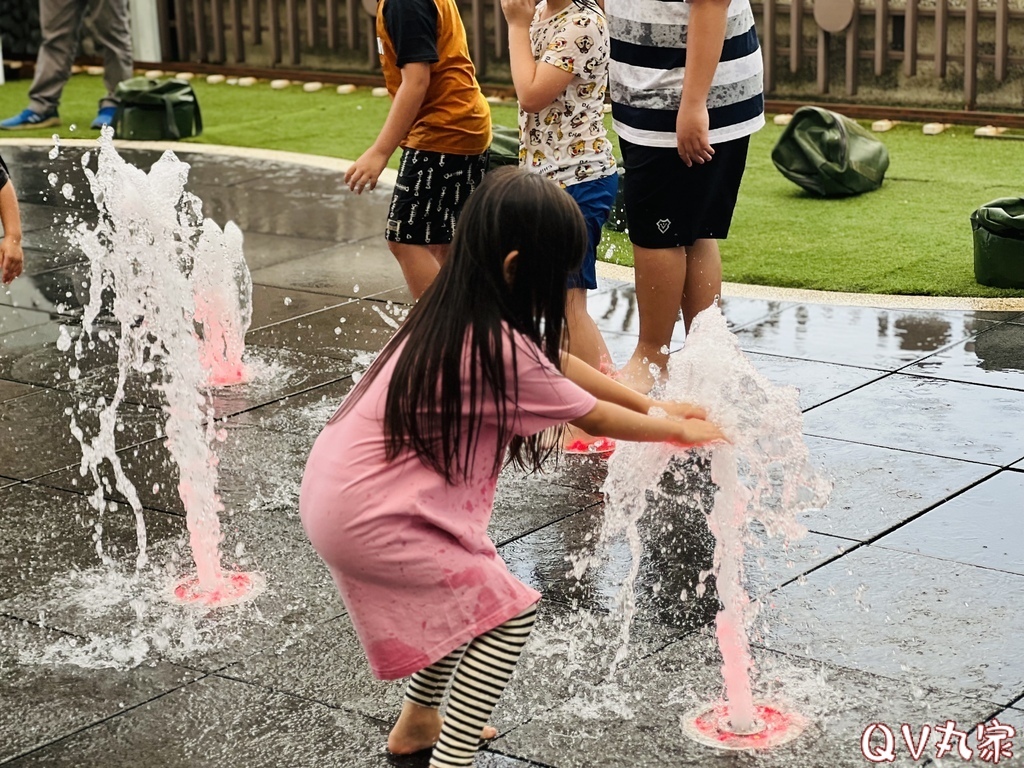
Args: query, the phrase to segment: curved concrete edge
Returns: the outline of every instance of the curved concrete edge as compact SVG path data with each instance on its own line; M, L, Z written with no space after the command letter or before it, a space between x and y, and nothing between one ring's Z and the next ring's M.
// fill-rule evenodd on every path
M1024 298L1004 298L948 297L846 293L723 282L723 296L730 297L758 299L783 302L856 306L903 310L946 310L1020 312L1024 311ZM633 268L598 261L597 271L598 277L634 283L635 277Z
M178 154L190 153L230 157L239 157L284 162L345 173L354 162L350 160L281 150L198 143L167 141L132 141L115 139L113 143L116 149L128 149L168 151ZM54 140L38 138L12 138L2 137L0 141L0 146L30 146L50 148L54 147ZM99 149L99 139L72 139L60 138L59 147ZM385 169L379 178L377 189L392 190L397 179L397 172L392 169Z
M991 311L1005 312L1024 311L1024 298L987 298L916 296L845 293L731 283L725 282L722 287L725 296L787 302L875 307L885 309ZM290 163L345 173L354 161L280 150L184 142L143 142L115 140L114 147L250 158ZM635 279L633 268L605 262L597 262L598 277L632 283ZM53 139L0 137L0 146L35 146L53 148ZM60 139L60 146L93 149L98 147L98 139ZM386 168L379 179L377 191L391 190L397 179L397 172Z

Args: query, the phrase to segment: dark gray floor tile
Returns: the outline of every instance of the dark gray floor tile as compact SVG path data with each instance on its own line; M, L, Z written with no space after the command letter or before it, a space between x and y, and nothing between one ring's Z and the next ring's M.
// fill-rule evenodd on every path
M876 370L753 353L746 356L758 371L776 384L796 387L800 392L800 407L805 410L846 393L878 378L881 374Z
M573 611L561 604L541 602L537 625L513 674L512 681L501 698L491 721L501 733L508 732L558 701L571 697L589 700L610 690L610 662L620 644L620 624L604 616ZM279 648L270 648L222 671L223 675L393 723L402 704L406 681L381 681L374 678L349 618L343 617L317 626ZM678 638L679 633L637 622L632 631L632 643L624 663L627 667Z
M49 312L17 308L10 306L0 305L0 355L4 352L3 336L51 322L51 316Z
M245 260L251 272L295 260L322 251L334 244L329 240L318 240L301 237L292 237L260 232L245 232L244 236L243 249Z
M348 615L314 626L304 633L249 657L223 670L221 674L266 688L302 697L317 702L374 718L392 724L401 708L406 681L381 681L374 677Z
M264 511L270 514L286 514L295 519L295 534L301 533L297 524L298 493L303 469L316 433L301 434L283 433L229 421L222 434L224 439L212 445L218 461L218 491L227 515L249 515ZM135 487L138 496L146 507L179 515L186 514L178 489L180 471L161 438L120 452L119 457L124 474ZM82 478L76 466L35 479L38 484L84 494L93 494L97 486L91 477ZM106 465L100 469L105 498L125 502L124 493L117 489L112 474Z
M336 359L311 355L281 347L262 347L250 344L246 346L243 360L249 379L243 383L201 390L201 394L209 394L208 404L212 407L216 418L222 419L340 379L351 374L351 366ZM159 387L165 369L161 363L161 368L147 375L130 372L125 385L124 402L128 404L141 404L154 408L163 408L167 399ZM119 373L116 365L108 365L94 371L76 383L73 390L76 395L93 398L105 397L109 400L115 392Z
M1024 660L1016 649L1024 626L1024 616L1016 608L1024 591L1024 577L932 558L868 546L856 550L774 594L765 645L773 649L900 680L903 684L937 688L1006 705L1024 692Z
M349 190L344 182L344 173L337 170L293 163L265 162L258 177L248 179L239 183L247 189L274 192L291 196L315 197L325 195L348 194ZM366 200L371 200L369 195Z
M513 575L542 593L546 599L574 605L593 612L611 611L617 605L624 580L628 577L633 560L627 545L621 538L602 545L600 541L604 507L595 507L569 516L501 547L500 552ZM681 507L671 512L672 530L666 525L647 521L639 532L645 544L636 581L636 612L640 620L688 630L702 627L712 620L718 609L718 602L713 589L700 593L701 571L711 571L714 543L702 511ZM587 566L578 579L573 573L576 562Z
M20 618L39 621L41 612L46 625L82 636L87 633L77 632L73 621L65 622L66 617L86 613L91 609L88 605L65 606L63 618L41 608L44 604L62 600L64 583L76 574L101 568L104 557L129 569L134 567L139 551L136 518L126 505L109 504L101 516L84 496L43 487L29 483L6 488L0 491L0 505L6 512L0 519L3 540L17 556L0 559L0 580L6 586L0 598L0 609ZM145 511L143 516L149 543L175 542L184 530L183 521L161 513ZM132 615L126 605L126 615Z
M860 749L861 736L868 723L889 722L898 734L900 723L931 723L938 713L966 722L983 714L991 703L904 686L895 687L886 679L789 658L772 652L754 651L758 675L754 685L755 697L808 719L805 732L793 742L766 750L739 753L710 748L689 739L681 727L684 718L699 708L717 701L722 694L721 659L712 639L703 635L691 635L631 667L628 674L604 701L581 701L575 697L550 697L547 710L538 710L533 719L494 742L495 750L561 768L602 768L672 766L778 766L782 768L859 767L867 763ZM902 766L918 765L905 753L892 764Z
M4 430L5 439L0 444L0 465L9 476L25 479L37 477L79 463L82 456L82 446L71 432L70 417L64 413L80 404L78 398L68 393L54 390L44 390L0 404L0 429ZM136 445L156 437L163 423L162 414L155 409L124 409L118 417L118 424L123 426L116 436L118 445L124 447ZM98 415L94 410L89 409L75 413L79 425L89 437L98 431Z
M39 391L39 388L31 385L3 380L0 380L0 402L5 402L29 394ZM2 352L2 342L0 342L0 352Z
M85 496L34 486L18 486L0 491L4 508L22 510L22 518L3 519L4 538L20 553L16 561L0 561L0 578L14 588L0 599L0 611L22 618L45 617L46 626L96 641L98 657L132 665L159 658L210 671L302 633L308 627L340 615L344 611L328 572L303 535L296 509L270 504L221 516L221 566L226 570L258 573L266 588L250 602L209 611L171 603L171 589L178 579L196 572L184 517L145 511L147 551L151 565L136 576L134 569L138 550L134 515L122 505L113 505L101 518L90 507ZM92 535L101 521L103 551L113 565L102 565Z
M25 146L23 147L4 147L4 155L11 167L19 169L14 178L19 200L29 204L44 205L55 209L94 208L92 194L82 166L82 159L88 150L79 148L63 147L54 155L53 147ZM93 158L91 165L95 169L95 153L91 153Z
M191 768L195 766L258 766L264 768L379 768L387 765L383 747L387 734L378 723L339 710L223 678L208 677L10 763L12 767L45 766L49 768L136 768L142 759L152 768Z
M284 166L280 163L270 160L248 157L188 151L188 145L182 144L175 153L178 158L189 165L189 190L194 185L214 187L227 187L262 178L269 174L280 173L282 167L291 168L290 163ZM118 149L124 158L136 166L147 169L160 157L144 151L127 154Z
M499 480L491 522L488 532L492 540L499 546L526 533L546 526L552 522L601 502L602 496L597 490L585 491L555 483L546 475L521 476L517 473L505 471Z
M639 331L639 319L634 285L628 283L618 283L608 286L602 285L600 290L591 292L588 297L588 309L603 333L614 333L632 335L634 342ZM772 315L791 305L785 303L736 297L723 297L720 304L730 328L739 328ZM685 338L685 328L680 321L676 326L672 338L674 345L681 345Z
M588 293L588 310L603 334L624 334L630 336L635 344L639 326L639 319L634 285L629 284ZM674 341L681 343L686 335L681 323L676 326L673 336Z
M232 417L230 423L239 426L254 426L273 431L284 432L301 436L313 440L341 404L353 385L351 377L291 396Z
M1004 323L987 330L961 344L949 348L913 366L904 372L911 374L1024 390L1024 325Z
M792 302L747 298L731 296L723 296L720 300L719 304L730 329L735 330L751 325L760 321L764 321L793 306Z
M253 285L253 307L252 320L249 331L251 333L261 328L322 310L339 306L352 300L325 294L310 293L262 285Z
M39 237L47 236L40 230L52 230L63 222L70 213L74 216L74 212L58 209L42 203L33 203L23 199L19 199L19 208L23 234L27 237L23 237L23 246L35 248ZM37 233L37 237L28 238L28 233ZM26 245L26 240L30 245Z
M253 271L253 279L255 283L302 291L324 293L345 298L359 298L404 286L404 280L400 267L381 236L343 245L336 245L314 254Z
M398 306L376 301L360 300L264 328L248 334L246 343L263 346L282 347L350 362L353 370L365 369L382 346L393 334L399 319L395 316L402 311Z
M81 336L81 328L71 318L61 318L8 334L0 339L0 375L5 379L26 384L67 389L77 383L71 377L71 369L77 369L79 377L87 377L94 372L117 362L117 351L113 336L107 343L96 340L86 359L76 361L72 348L72 342ZM57 343L66 334L69 349L65 352L58 348Z
M992 325L992 321L978 318L974 313L908 311L829 305L795 305L738 329L737 334L743 350L797 358L886 370L895 370L925 357L953 343L964 340Z
M89 273L85 264L77 263L69 266L36 274L24 275L10 285L5 292L0 292L0 304L30 310L36 310L54 315L64 315L79 314L82 308L89 300Z
M805 413L804 430L808 434L1003 466L1019 461L1024 452L1024 392L895 374Z
M1024 507L1020 504L1024 496L1024 474L1004 470L877 541L876 545L1024 575Z
M329 196L322 195L312 196L307 193L281 194L274 190L261 190L242 185L225 187L190 184L188 189L204 201L203 214L217 222L234 221L244 232L260 232L285 236L293 236L336 242L353 242L374 236L383 238L389 201L383 194L362 199L346 190Z
M32 624L0 616L0 763L39 748L161 695L194 679L195 673L165 662L123 670L106 668L92 669L66 664L37 663L33 660L61 635Z
M81 263L86 260L85 254L75 247L69 245L63 248L51 249L28 247L24 247L24 275L31 276Z
M811 510L801 515L801 522L811 530L836 536L867 541L936 504L993 472L989 466L928 455L810 436L806 440L812 460L834 483L829 503L822 510Z

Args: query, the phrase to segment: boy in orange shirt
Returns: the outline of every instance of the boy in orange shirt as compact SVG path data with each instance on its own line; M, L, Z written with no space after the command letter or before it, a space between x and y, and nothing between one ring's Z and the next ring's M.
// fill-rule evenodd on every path
M398 260L413 297L418 299L433 280L445 259L457 218L466 199L483 178L491 136L490 109L475 78L475 69L469 57L465 30L455 0L379 0L377 19L378 48L387 87L394 100L378 138L346 172L345 183L357 194L373 188L395 149L403 147L402 159L388 217L386 236L390 250Z

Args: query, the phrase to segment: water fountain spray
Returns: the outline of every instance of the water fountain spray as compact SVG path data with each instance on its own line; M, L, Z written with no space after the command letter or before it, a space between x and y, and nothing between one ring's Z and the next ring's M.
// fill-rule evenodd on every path
M207 392L209 383L233 379L245 378L241 361L242 339L251 315L251 283L241 255L241 233L232 223L222 232L212 220L203 220L201 200L184 190L189 168L168 151L147 173L126 163L113 148L111 131L105 129L101 138L97 170L85 170L101 217L95 229L81 223L72 237L89 259L90 285L79 338L74 341L74 353L79 364L100 344L111 342L113 334L98 321L106 294L117 325L118 372L113 396L98 398L100 429L87 436L71 412L72 430L83 446L82 477L90 473L98 486L92 502L102 505L104 481L99 470L105 460L112 466L116 488L125 496L136 515L139 544L138 566L146 564L146 545L141 503L135 487L122 468L114 440L119 429L118 416L130 372L154 378L164 401L166 447L180 470L178 490L184 505L196 574L180 581L172 590L177 600L213 605L231 604L251 597L263 581L257 574L226 571L220 561L221 528L218 515L224 509L217 491L218 460L212 446L218 435ZM233 300L241 309L236 321L227 321L229 301L215 297L214 292L227 290L243 298ZM60 334L66 348L72 346L69 333Z
M672 357L664 398L688 401L706 407L709 419L717 423L732 443L711 448L710 478L716 487L712 509L705 509L715 541L713 573L721 608L716 618L716 634L723 660L724 698L687 715L683 723L686 733L699 741L721 748L745 749L775 746L795 738L806 723L798 714L786 714L781 706L755 701L752 690L749 633L756 609L745 588L743 562L746 546L754 537L753 526L765 535L789 542L806 533L796 518L800 512L826 505L832 484L812 467L802 435L802 419L797 389L773 385L744 357L719 308L715 305L695 317L682 352ZM624 659L635 602L635 584L641 552L638 523L659 497L669 500L661 480L665 474L679 473L686 464L668 445L634 443L621 445L609 461L604 522L600 538L603 543L625 537L632 551L632 567L616 601L623 616L622 645L612 666ZM576 565L577 574L590 565L583 560Z

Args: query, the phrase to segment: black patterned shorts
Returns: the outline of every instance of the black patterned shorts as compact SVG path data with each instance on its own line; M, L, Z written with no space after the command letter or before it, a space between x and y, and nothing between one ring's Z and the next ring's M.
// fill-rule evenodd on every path
M447 244L451 242L456 222L466 200L482 180L487 164L487 153L471 156L441 153L412 149L404 149L388 216L386 240L397 243L416 245Z

